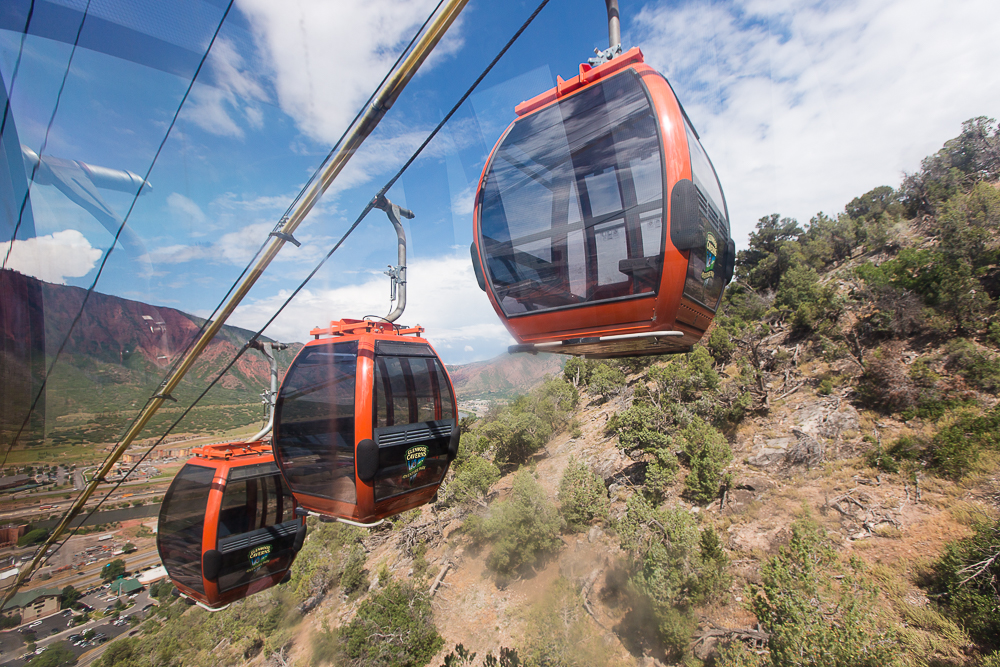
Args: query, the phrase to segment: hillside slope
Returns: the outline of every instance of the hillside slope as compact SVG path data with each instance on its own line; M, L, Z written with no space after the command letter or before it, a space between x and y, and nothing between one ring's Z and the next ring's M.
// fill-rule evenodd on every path
M806 228L780 215L764 216L737 262L738 275L703 343L685 356L602 361L570 359L558 374L469 426L436 503L400 515L370 531L314 520L289 583L211 616L164 598L156 617L168 620L118 648L119 664L156 664L309 665L684 665L688 667L884 667L997 667L1000 663L1000 404L1000 137L992 120L974 119L897 190L881 186L851 201L836 219L818 214Z

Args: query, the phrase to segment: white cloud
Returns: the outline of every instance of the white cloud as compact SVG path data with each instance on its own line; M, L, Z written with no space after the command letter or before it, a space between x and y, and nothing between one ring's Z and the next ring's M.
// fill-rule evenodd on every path
M166 202L171 213L175 216L189 225L198 226L204 225L207 221L206 216L197 203L181 194L174 192L167 196Z
M180 244L161 247L150 251L144 258L155 264L179 264L194 261L231 264L241 266L250 261L261 246L269 240L269 234L274 227L274 222L266 221L249 224L231 232L222 235L212 243L201 243L189 245ZM303 233L296 233L295 237L302 243L301 249L288 246L290 250L278 254L274 261L309 266L318 261L328 248L329 237L322 235Z
M453 356L451 350L463 350L462 361L466 360L474 345L478 358L488 358L502 352L509 343L510 335L498 319L484 293L478 288L468 256L464 253L435 259L419 259L410 263L407 273L408 303L400 322L410 325L420 324L426 328L426 336L450 364ZM385 315L390 311L388 279L378 274L359 284L327 290L304 290L298 296L268 329L267 335L283 341L302 341L307 339L310 328L343 318L358 318L368 315ZM288 296L288 291L238 307L229 320L230 324L255 330L262 326Z
M65 279L84 276L91 271L102 254L100 249L92 247L89 241L79 231L70 229L24 240L14 240L12 249L10 242L0 243L0 251L6 257L9 248L10 252L6 267L50 283L65 284Z
M437 3L432 0L369 0L351 3L305 0L294 5L266 0L240 0L239 7L249 18L260 46L270 62L274 72L274 84L282 110L295 119L301 131L316 140L331 145L339 136L397 57L399 52ZM462 41L456 37L458 25L453 25L447 37L439 44L438 60L460 48Z
M451 210L455 215L471 217L473 213L475 203L475 199L478 183L473 183L453 196L451 206Z
M631 25L648 62L669 77L714 162L727 197L737 243L743 246L758 218L774 211L804 221L819 211L838 213L850 199L880 185L898 186L903 171L917 171L920 160L959 133L961 121L979 115L996 116L1000 110L995 92L1000 86L1000 43L995 34L1000 18L1000 3L990 0L944 3L927 0L870 0L833 3L777 3L750 0L730 3L701 2L648 4Z
M268 98L261 83L254 74L246 70L243 58L229 41L220 37L215 41L207 61L209 84L196 83L192 90L191 99L183 111L183 117L210 133L223 136L229 136L242 139L244 134L240 119L253 129L260 129L263 125L263 114L259 104Z

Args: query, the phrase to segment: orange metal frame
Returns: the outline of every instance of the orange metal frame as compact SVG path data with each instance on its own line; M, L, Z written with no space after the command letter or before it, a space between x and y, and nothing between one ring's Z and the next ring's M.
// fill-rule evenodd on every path
M440 358L427 339L419 337L424 331L424 327L400 327L388 322L344 319L330 323L328 327L311 329L310 335L316 337L302 348L357 340L359 344L355 394L355 451L360 441L374 438L374 366L375 342L379 340L396 340L407 335L409 340L429 345L440 362ZM374 483L361 481L355 469L356 504L302 494L296 497L300 505L324 515L333 516L364 524L374 523L382 519L425 504L431 500L440 486L434 485L378 502L374 498ZM449 389L454 397L454 389L450 376L445 372ZM453 418L458 419L456 402Z
M205 514L201 552L199 558L207 551L216 548L219 517L222 500L230 468L273 462L274 458L271 446L260 441L247 443L227 443L206 445L192 450L195 456L188 463L213 468L214 474ZM249 583L231 590L220 593L217 582L203 578L204 594L174 581L175 585L182 594L212 608L220 608L279 583L285 574L284 570L273 575ZM300 521L306 522L303 516Z
M687 269L689 251L678 251L670 241L670 192L678 180L692 178L689 149L680 105L666 80L651 67L645 64L640 49L636 47L606 63L595 67L581 63L578 76L566 81L558 76L556 87L516 106L515 111L520 119L581 91L607 77L630 68L640 76L650 95L662 136L666 176L664 192L664 248L662 273L658 293L645 298L638 297L611 303L586 304L575 307L507 317L503 313L489 279L487 293L494 308L514 338L523 343L558 341L586 337L673 330L684 332L684 337L672 340L679 347L688 347L698 342L715 314L703 306L684 298L683 305L699 316L684 318L697 324L705 323L704 328L677 321ZM479 206L474 209L474 240L484 274L488 271L480 244ZM483 180L502 141L498 141L491 152L480 178L476 201L480 199Z

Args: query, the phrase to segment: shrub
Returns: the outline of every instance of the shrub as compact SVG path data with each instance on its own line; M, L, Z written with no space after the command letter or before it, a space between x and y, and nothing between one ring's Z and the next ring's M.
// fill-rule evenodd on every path
M665 495L666 489L674 483L679 467L678 459L671 450L664 448L652 450L653 460L647 464L645 479L645 489L655 501L659 502Z
M478 455L469 457L460 463L457 467L455 475L447 484L442 495L445 501L459 504L472 502L482 504L491 486L499 480L501 475L498 467L483 457Z
M820 285L818 273L811 267L803 265L794 265L788 269L782 277L776 293L775 306L791 313L794 326L803 329L811 329L818 320L825 318L833 306L834 295L833 290Z
M974 536L948 544L939 561L934 565L935 587L941 595L940 600L948 610L966 630L970 636L985 648L995 650L1000 648L1000 615L996 614L997 600L996 583L1000 577L1000 520L976 524Z
M603 481L589 469L587 465L571 456L560 482L558 494L561 514L568 528L573 531L583 530L594 519L607 517L609 502L607 493Z
M939 475L953 479L961 479L975 468L984 449L995 448L1000 444L1000 409L996 408L991 412L983 414L974 409L957 410L941 421L937 432L930 438L906 435L902 436L889 445L885 451L877 450L868 454L868 463L891 472L898 470L900 461L917 462Z
M563 368L564 379L575 387L586 385L589 379L589 375L590 367L586 359L575 357L571 357L566 362Z
M824 539L817 525L807 519L793 522L791 542L761 567L760 584L751 586L750 608L770 635L768 645L772 665L820 665L832 667L885 667L898 664L899 646L894 629L879 627L876 609L877 589L866 581L858 561L853 561L848 571L838 583L831 572L837 564L836 556Z
M350 546L356 542L360 529L340 523L325 523L310 517L308 534L291 570L291 578L287 587L295 603L323 594L330 588L336 585L341 576L342 560L350 551Z
M1000 667L1000 651L996 651L984 657L981 663L981 667Z
M856 389L859 405L886 414L891 414L914 408L918 404L919 390L910 380L906 366L898 360L895 348L885 347L866 363L865 370L857 381Z
M695 400L704 391L718 389L721 380L714 368L714 359L707 349L699 346L686 356L674 358L666 364L650 368L649 377L656 381L659 391L672 401L685 402Z
M605 362L596 366L590 374L588 385L590 392L597 395L605 402L612 397L620 394L625 387L626 377L624 372L617 366L611 363Z
M67 585L62 589L61 596L61 606L63 609L75 607L78 600L82 597L82 593L73 586L71 585Z
M690 472L685 480L686 494L696 502L708 502L717 497L724 479L723 472L732 460L732 451L724 435L716 429L696 416L689 425L681 431L678 440L689 457Z
M528 665L545 665L571 667L586 667L611 664L613 656L594 628L583 607L581 596L571 582L563 578L559 578L541 600L532 606L528 614L525 635L524 662Z
M714 663L715 667L766 667L768 661L766 657L751 650L741 641L736 640L722 646L719 651L719 654Z
M45 540L48 536L48 530L41 528L38 528L31 530L17 540L17 546L20 547L35 545Z
M348 554L340 579L340 585L343 592L350 595L368 586L369 582L367 572L364 568L366 561L366 555L364 549L361 545L355 545Z
M125 561L121 559L116 559L102 566L100 573L101 580L105 582L110 582L124 576L126 573Z
M516 408L520 402L522 409L529 411L539 417L543 422L550 423L555 430L561 430L568 425L569 416L576 407L579 400L579 393L573 385L563 379L549 377L544 380L542 384L527 395L514 403Z
M443 646L444 642L434 625L432 609L428 597L407 584L391 581L361 604L353 620L340 631L342 645L351 665L362 667L389 665L396 667L421 667L427 664L433 655Z
M140 640L132 638L125 638L111 643L96 663L97 667L133 667L139 664L143 656L138 650Z
M687 653L691 631L698 625L692 611L693 605L706 601L729 586L729 578L726 572L728 561L715 535L706 537L698 529L691 514L680 508L656 509L638 493L628 499L625 516L619 521L618 530L623 548L631 555L633 573L629 579L638 594L647 600L656 620L658 635L675 659Z
M534 563L539 556L557 549L563 543L559 538L562 522L555 507L529 470L522 469L515 476L509 497L493 506L490 516L482 521L467 521L467 528L476 542L492 542L490 554L487 559L487 566L497 573L504 575L512 574L523 565Z
M718 365L722 365L726 363L731 359L738 349L731 332L725 325L728 319L723 315L717 315L716 324L712 329L707 339L706 346L708 351Z
M666 417L659 408L649 403L635 401L629 408L614 415L608 420L607 429L618 434L619 447L626 452L636 449L641 449L646 451L667 448L670 444L670 439L660 431L666 421Z
M77 664L77 658L66 641L50 644L42 654L34 656L25 664L31 667L61 667L75 665Z
M996 393L1000 386L1000 359L985 350L979 348L971 342L965 339L958 338L951 340L947 346L947 357L946 366L957 371L967 382L978 388L991 393Z
M522 462L546 443L552 432L552 426L544 422L536 415L526 412L515 413L511 410L505 410L494 419L482 424L479 430L480 435L486 440L494 450L494 459L499 465Z

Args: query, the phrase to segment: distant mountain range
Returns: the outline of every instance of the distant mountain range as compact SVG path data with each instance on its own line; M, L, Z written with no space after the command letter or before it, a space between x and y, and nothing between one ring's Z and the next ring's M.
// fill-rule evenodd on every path
M34 409L37 416L24 436L38 445L43 430L51 443L107 442L154 393L170 367L196 337L204 320L175 309L93 292L71 334L66 337L86 295L85 289L52 284L9 270L0 270L0 430L5 439L20 427L32 399L61 344L66 341L58 363L47 381L43 401ZM460 400L512 397L530 390L547 374L559 373L565 360L558 355L503 355L490 360L448 368ZM199 405L221 407L212 417L187 424L192 431L256 420L261 412L259 393L269 386L269 364L260 352L248 351ZM211 342L174 394L178 404L164 406L164 410L187 405L248 341L254 332L226 325ZM281 377L302 345L296 342L277 355Z
M68 415L103 415L140 409L167 373L168 368L183 354L188 344L194 340L205 320L172 308L153 305L93 292L71 334L66 337L87 293L84 289L47 283L10 270L1 270L0 277L0 407L4 428L18 427L50 364L65 339L60 358L46 384L44 402L35 409L46 420L48 432L55 421ZM249 351L235 364L203 401L207 405L251 405L259 402L259 393L269 386L270 365L260 352ZM201 356L175 394L180 406L197 395L252 336L252 331L225 325ZM282 374L301 345L297 343L277 355Z
M541 382L545 375L560 373L567 357L563 355L548 354L542 353L537 355L525 354L510 355L506 353L492 359L458 366L447 366L459 400L468 400L494 398L508 399L528 391Z

